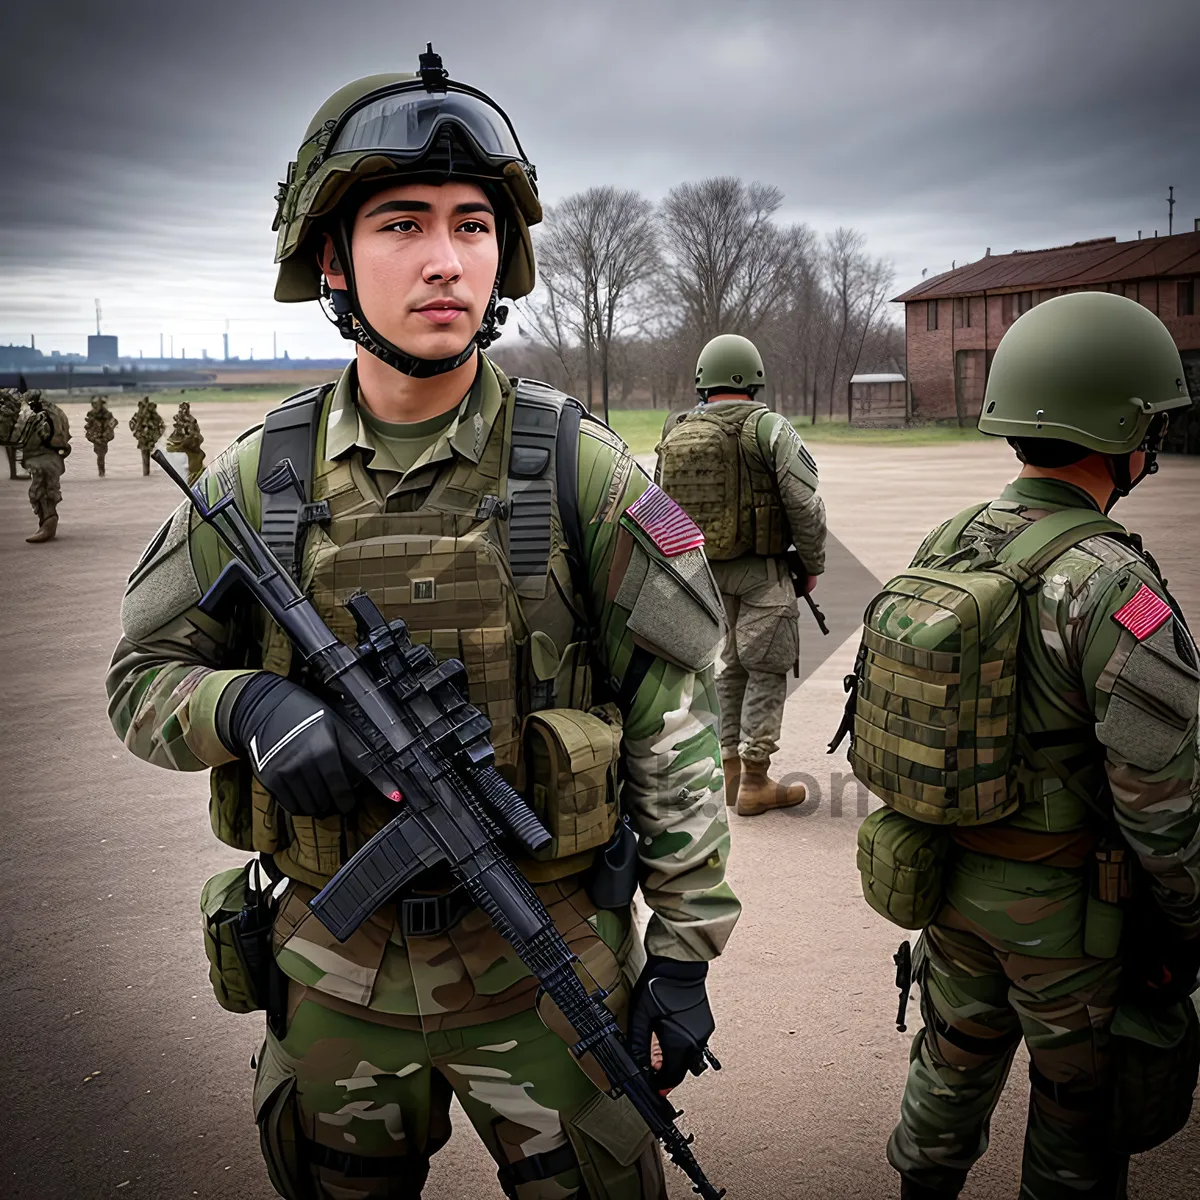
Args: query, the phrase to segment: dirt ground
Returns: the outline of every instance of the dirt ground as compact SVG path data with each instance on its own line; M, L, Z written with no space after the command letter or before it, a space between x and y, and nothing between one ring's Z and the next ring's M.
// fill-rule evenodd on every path
M239 860L208 833L205 777L174 775L140 763L117 743L106 716L102 677L117 636L123 580L178 496L159 473L145 480L125 425L132 407L116 406L122 425L102 481L80 430L65 478L60 540L40 547L23 543L35 526L22 484L0 480L0 660L4 668L0 867L0 1011L7 1026L0 1080L0 1196L41 1200L117 1196L270 1200L250 1112L251 1058L261 1039L260 1020L223 1013L209 992L198 917L198 891L208 875ZM744 917L710 979L722 1073L687 1082L676 1095L707 1171L736 1200L807 1196L881 1198L899 1194L882 1150L898 1110L910 1038L895 1031L892 954L900 935L865 907L854 863L854 837L862 804L843 758L825 756L824 745L838 720L855 644L849 637L791 694L779 767L808 775L814 796L799 812L733 820L732 884L745 904ZM994 495L1014 472L1006 446L987 444L930 448L819 447L823 490L834 534L878 577L900 568L926 529L967 503ZM1196 554L1200 459L1167 459L1160 474L1117 511L1159 557L1184 608L1200 624L1200 559ZM975 1200L1016 1196L1025 1099L1024 1066L1019 1064L992 1127L992 1146L964 1195ZM1200 1112L1181 1136L1134 1164L1132 1195L1147 1200L1200 1196ZM435 1161L426 1196L500 1196L492 1166L459 1113L459 1132ZM262 415L252 407L213 404L201 414L207 446L218 447ZM832 575L817 590L827 612L849 603ZM673 1175L672 1197L689 1195L683 1178Z

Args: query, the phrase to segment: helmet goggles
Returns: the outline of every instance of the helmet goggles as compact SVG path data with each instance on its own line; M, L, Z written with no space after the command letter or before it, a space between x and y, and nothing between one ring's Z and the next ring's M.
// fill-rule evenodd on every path
M468 139L482 161L500 167L515 160L528 168L528 161L512 127L504 113L482 95L453 84L453 90L430 92L417 80L369 96L343 116L329 134L323 157L374 152L400 159L418 159L427 152L441 129L449 124Z

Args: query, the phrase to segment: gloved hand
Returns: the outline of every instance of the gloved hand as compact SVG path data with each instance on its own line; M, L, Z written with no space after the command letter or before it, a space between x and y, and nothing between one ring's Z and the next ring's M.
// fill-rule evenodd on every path
M217 733L229 750L248 761L255 776L282 807L294 815L321 817L352 811L355 801L353 781L359 777L352 764L361 748L351 728L317 697L292 681L266 671L256 674L236 692L228 705L223 696L217 711Z
M678 1085L689 1070L696 1075L706 1068L703 1051L715 1027L705 988L707 962L684 962L650 955L633 991L630 1004L630 1050L642 1067L651 1067L651 1033L657 1036L662 1053L662 1066L651 1074L651 1083L660 1090L668 1090Z
M1126 992L1129 998L1143 1003L1167 1005L1187 999L1200 983L1200 936L1185 940L1166 932L1163 936L1151 939L1152 945L1143 947L1144 953L1138 952L1125 968Z

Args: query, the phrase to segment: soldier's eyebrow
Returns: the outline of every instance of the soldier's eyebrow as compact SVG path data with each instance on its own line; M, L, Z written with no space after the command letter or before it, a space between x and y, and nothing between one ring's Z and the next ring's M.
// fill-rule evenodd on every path
M384 213L399 212L427 213L432 211L432 205L427 202L415 200L393 199L382 203L366 214L362 219L367 220ZM493 206L485 201L472 201L459 204L453 209L454 215L464 215L481 212L495 216Z

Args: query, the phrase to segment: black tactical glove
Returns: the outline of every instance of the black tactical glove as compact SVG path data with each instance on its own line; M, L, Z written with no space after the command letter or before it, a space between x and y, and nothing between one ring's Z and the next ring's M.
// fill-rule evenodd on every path
M630 1050L642 1067L651 1067L651 1033L657 1036L662 1053L662 1067L651 1074L651 1082L659 1091L676 1087L689 1071L699 1075L706 1067L703 1051L715 1027L705 988L707 962L684 962L650 955L633 991L630 1004Z
M1182 940L1170 930L1142 942L1125 966L1125 995L1133 1001L1153 1005L1168 1005L1187 999L1200 983L1200 936Z
M222 741L234 753L248 761L256 778L282 807L294 815L322 817L351 811L355 803L353 782L359 776L351 765L362 748L350 727L321 700L293 682L269 672L259 672L238 690L227 705L224 696L218 705L217 730Z

